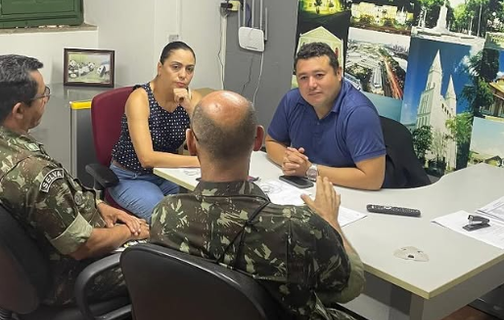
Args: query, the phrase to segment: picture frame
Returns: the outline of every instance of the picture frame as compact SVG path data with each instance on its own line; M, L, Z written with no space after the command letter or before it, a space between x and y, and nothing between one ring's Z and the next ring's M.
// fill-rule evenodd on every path
M88 49L70 48L64 48L64 68L63 81L64 85L73 86L114 87L115 63L115 50L109 50Z

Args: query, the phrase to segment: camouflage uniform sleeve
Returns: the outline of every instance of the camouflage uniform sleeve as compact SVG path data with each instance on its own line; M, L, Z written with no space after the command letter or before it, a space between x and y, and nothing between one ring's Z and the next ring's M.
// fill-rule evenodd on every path
M322 295L319 296L322 301L335 301L341 303L346 303L354 299L359 296L362 292L364 288L365 282L364 267L362 262L360 258L357 254L353 253L347 253L350 263L351 271L347 286L340 292L334 295L335 296L329 295L326 296Z
M353 299L361 293L364 287L365 281L363 265L358 255L352 253L348 254L344 248L342 239L339 233L321 218L317 216L317 221L314 229L318 228L322 236L317 242L317 263L319 266L318 278L319 282L316 291L318 296L323 303L328 306L337 302L344 303Z
M330 306L331 304L339 301L338 299L341 294L348 286L351 275L351 261L344 248L341 236L324 220L310 211L308 223L308 227L313 238L313 242L315 253L313 257L313 272L311 275L311 281L317 295L326 306Z
M23 221L29 224L39 232L43 233L50 242L60 253L65 255L75 252L90 236L93 228L89 222L98 212L96 208L94 194L88 191L84 192L79 184L63 169L50 162L35 158L27 158L21 162L5 176L2 182L5 187L2 196L15 213Z

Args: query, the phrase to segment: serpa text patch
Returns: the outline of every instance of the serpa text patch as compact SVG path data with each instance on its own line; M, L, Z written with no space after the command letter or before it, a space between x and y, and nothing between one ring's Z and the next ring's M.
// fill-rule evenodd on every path
M53 182L59 179L65 178L64 177L64 170L60 168L58 169L54 169L48 172L44 177L42 182L40 186L40 191L43 192L47 193L49 190Z

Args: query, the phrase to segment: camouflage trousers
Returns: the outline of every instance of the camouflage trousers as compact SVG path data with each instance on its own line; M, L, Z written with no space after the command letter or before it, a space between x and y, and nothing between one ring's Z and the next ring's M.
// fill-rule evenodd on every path
M94 278L92 283L88 285L88 289L86 294L90 302L95 302L107 300L116 297L127 296L128 294L123 275L120 268L118 267L106 271ZM76 277L69 276L69 278L64 282L60 283L54 291L44 300L44 304L54 306L75 304L75 297L74 290Z
M335 309L328 309L330 308L326 309L329 316L334 320L355 320L355 318L342 311Z

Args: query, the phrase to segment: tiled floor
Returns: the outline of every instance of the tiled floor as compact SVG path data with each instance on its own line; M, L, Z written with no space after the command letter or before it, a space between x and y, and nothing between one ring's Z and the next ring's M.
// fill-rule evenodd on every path
M497 320L499 319L492 316L491 316L469 306L467 306L455 312L449 316L443 319L444 320Z

